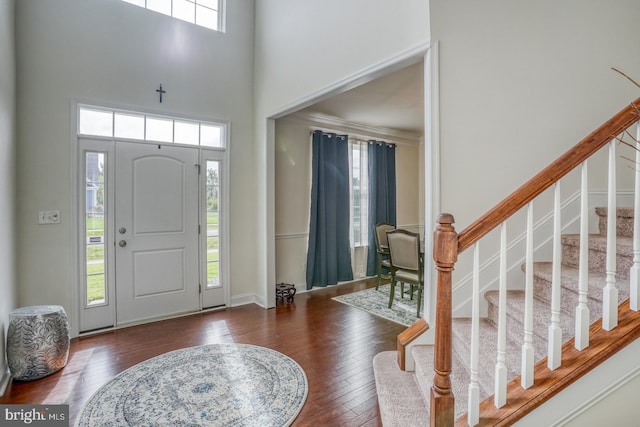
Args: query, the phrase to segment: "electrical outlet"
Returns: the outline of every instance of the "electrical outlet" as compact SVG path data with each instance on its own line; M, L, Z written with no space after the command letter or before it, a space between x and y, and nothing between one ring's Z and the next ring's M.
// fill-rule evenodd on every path
M55 210L53 211L40 211L38 217L38 223L41 224L59 224L60 222L60 212L59 210Z

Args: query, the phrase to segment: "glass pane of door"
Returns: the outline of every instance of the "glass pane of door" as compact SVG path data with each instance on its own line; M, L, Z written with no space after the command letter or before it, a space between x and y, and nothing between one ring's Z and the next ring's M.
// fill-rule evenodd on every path
M208 288L220 286L220 273L219 268L220 262L219 251L220 211L220 168L219 161L207 160L206 165L206 244L207 284Z
M85 152L85 181L86 185L85 196L85 259L86 306L94 306L106 303L105 246L105 220L104 216L105 210L105 154L100 152Z

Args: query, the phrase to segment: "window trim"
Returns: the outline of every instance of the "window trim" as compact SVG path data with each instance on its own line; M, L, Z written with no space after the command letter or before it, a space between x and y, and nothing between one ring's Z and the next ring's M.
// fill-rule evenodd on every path
M76 114L76 135L80 137L114 139L125 141L131 141L156 144L168 144L172 145L196 147L223 151L227 149L230 141L230 122L222 120L202 120L192 117L184 117L177 115L169 115L150 112L129 110L112 107L95 105L86 103L77 103ZM85 133L81 132L81 115L82 111L92 111L111 114L111 133L108 135L103 134ZM143 139L120 136L116 135L116 114L138 117L143 118ZM171 141L147 139L147 119L158 120L168 120L172 122L172 130ZM198 124L199 128L198 133L198 144L187 144L175 141L175 122ZM202 126L215 127L220 128L219 146L202 145Z
M154 9L150 9L148 6L148 0L142 0L138 2L126 0L120 0L131 5L144 8L144 9L167 16L169 16L175 19L217 32L224 33L226 32L226 0L217 0L217 9L208 6L202 3L202 0L185 0L189 3L193 3L193 20L191 21L175 15L174 0L166 0L170 2L169 8L170 13ZM198 23L198 8L204 8L217 14L217 20L215 23L216 28L212 28L210 25L206 25L203 23Z

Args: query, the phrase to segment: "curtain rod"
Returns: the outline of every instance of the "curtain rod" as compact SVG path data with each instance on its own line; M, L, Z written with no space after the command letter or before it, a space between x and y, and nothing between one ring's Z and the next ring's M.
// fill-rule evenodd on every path
M367 142L374 141L378 143L382 143L386 144L395 145L396 143L382 140L372 139L367 140L351 136L347 135L349 134L344 134L336 132L328 132L321 129L316 129L314 130L310 130L310 136L311 134L312 136L315 131L320 131L324 133L334 133L337 135L343 136L345 135L349 138L348 139L360 142Z

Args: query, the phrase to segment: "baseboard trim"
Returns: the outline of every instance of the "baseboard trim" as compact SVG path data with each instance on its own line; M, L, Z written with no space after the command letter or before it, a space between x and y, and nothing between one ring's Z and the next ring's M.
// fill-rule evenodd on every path
M242 294L231 297L231 303L230 307L235 307L250 304L255 304L266 309L266 305L261 297L255 294L248 293ZM368 277L358 278L350 281L340 282L335 285L329 285L325 287L314 287L311 289L307 289L305 284L292 283L296 289L296 294L319 291L330 287L334 287L370 280L376 276L366 276ZM279 281L276 283L280 283L283 281Z
M241 294L243 295L238 295L231 298L231 307L235 307L250 304L257 304L263 307L264 307L264 305L259 303L258 300L257 296L254 294Z

